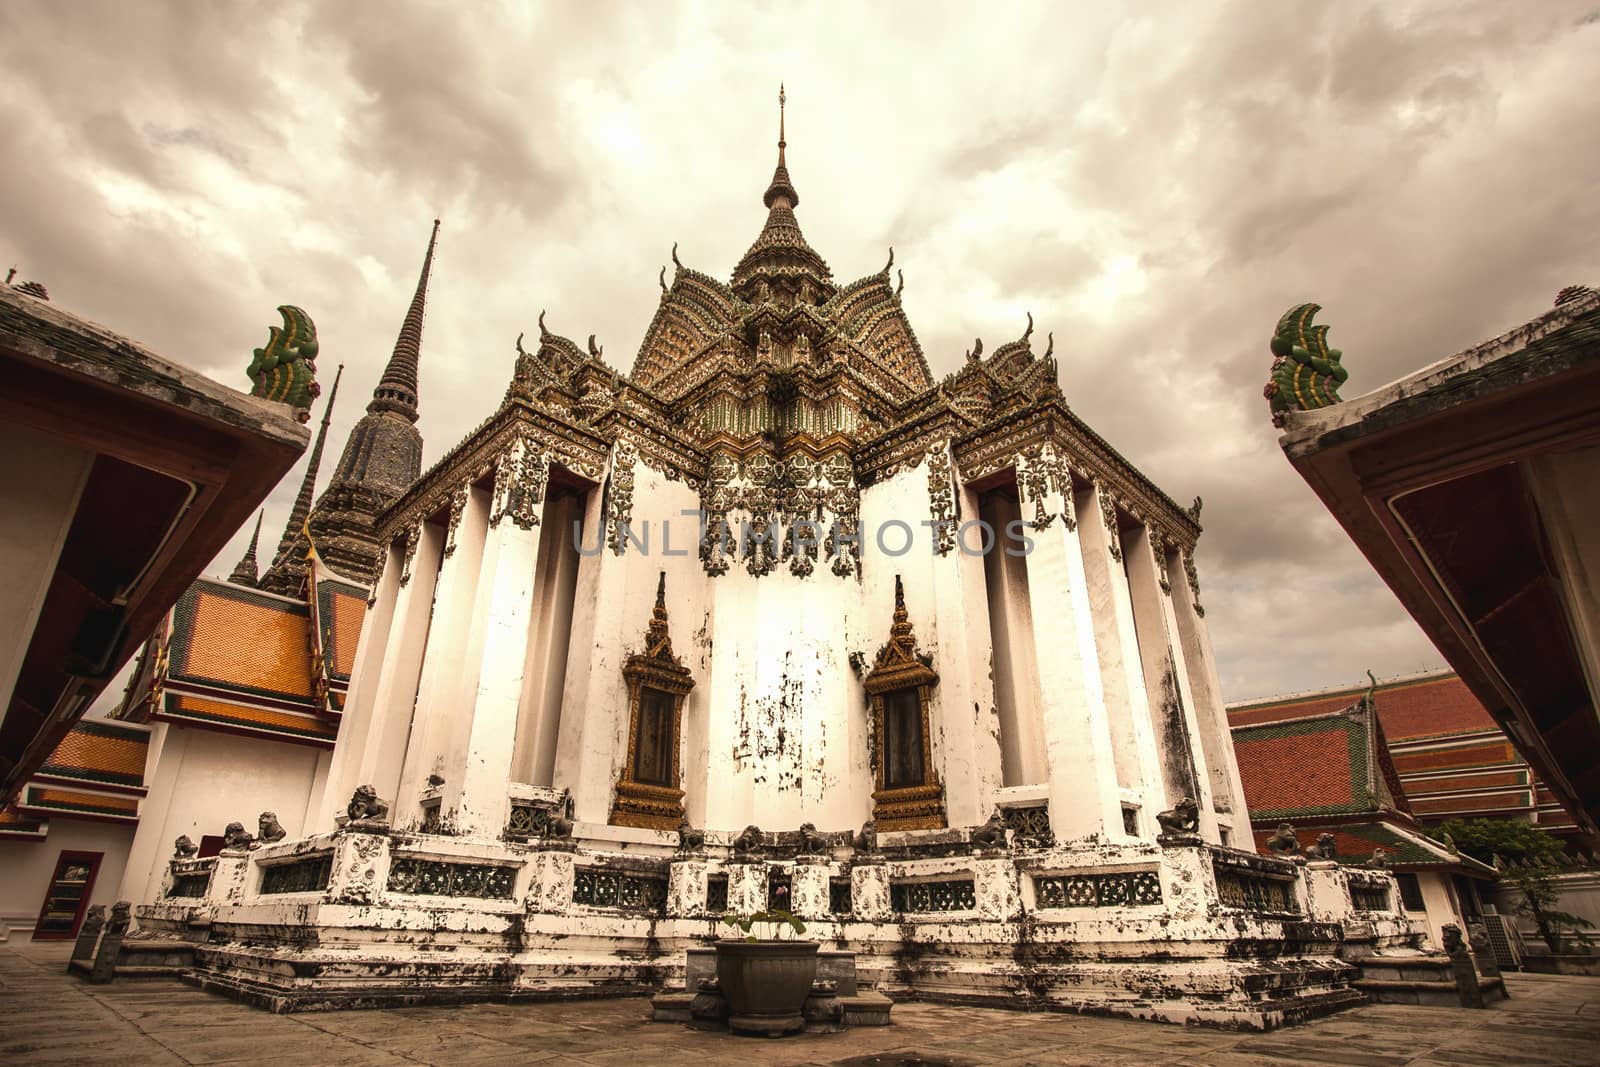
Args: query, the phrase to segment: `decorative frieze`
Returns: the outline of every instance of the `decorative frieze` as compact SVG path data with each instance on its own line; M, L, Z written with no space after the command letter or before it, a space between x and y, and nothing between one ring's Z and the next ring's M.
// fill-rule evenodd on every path
M635 465L638 461L638 450L626 437L617 440L613 453L610 484L606 504L605 524L606 542L615 556L624 554L632 520Z
M748 573L760 578L785 561L792 575L806 577L814 572L820 555L831 557L831 572L842 577L859 576L859 496L849 456L840 451L820 462L803 453L794 453L781 462L760 451L741 462L723 451L711 457L699 494L704 520L698 554L707 575L724 575L732 563L742 560Z
M464 484L457 487L451 494L446 541L443 550L443 558L451 558L456 548L458 530L470 497L470 486Z
M665 910L668 882L665 877L592 868L577 868L574 873L572 903L592 907L617 908L659 914ZM726 881L723 885L724 900L722 907L726 908Z
M956 498L948 440L941 439L934 442L927 451L927 474L934 548L938 555L946 557L956 544L958 517L956 511Z
M1228 862L1221 854L1213 853L1213 869L1220 901L1224 906L1244 909L1255 912L1280 913L1297 913L1299 909L1293 889L1295 875L1262 869L1256 864Z
M1167 542L1158 529L1153 525L1147 525L1146 530L1151 551L1154 557L1160 589L1165 594L1171 595L1171 588L1167 560Z
M210 885L212 872L209 868L205 870L175 874L167 894L168 898L202 898L206 896Z
M289 861L262 866L260 894L267 895L325 890L328 886L333 863L333 854L329 851Z
M552 454L540 448L538 442L525 435L496 457L494 472L494 491L490 517L490 527L496 527L507 517L520 529L530 530L539 524L539 514L548 482Z
M1025 806L1000 807L1001 817L1004 827L1012 832L1013 840L1020 846L1046 846L1054 843L1054 839L1050 824L1048 803Z
M1390 892L1386 886L1375 884L1360 884L1353 881L1349 885L1349 893L1353 909L1358 912L1387 912L1393 910L1390 903Z
M421 522L405 527L401 541L402 565L399 583L402 588L408 584L412 577L413 565L422 535Z
M1037 906L1042 908L1111 907L1159 905L1162 901L1160 878L1155 870L1052 876L1037 876L1033 879Z
M976 909L977 904L974 879L942 881L892 882L890 888L890 902L892 911L906 913L965 911Z
M714 914L720 914L728 911L729 892L729 879L727 874L711 874L707 876L705 905L707 912Z
M516 868L500 865L439 861L399 855L391 864L387 885L388 891L401 894L488 899L511 899L515 880Z
M1095 486L1095 494L1099 502L1101 513L1106 528L1109 553L1116 562L1122 562L1122 552L1120 538L1120 530L1116 502L1108 488L1102 483Z
M507 837L520 838L542 837L550 834L553 820L562 817L562 813L558 805L543 804L532 801L514 801L511 806L505 831Z
M1032 519L1024 518L1024 524L1033 529L1045 529L1059 516L1068 531L1076 530L1077 524L1070 469L1051 443L1046 442L1036 448L1016 455L1014 461L1021 511L1024 516L1032 515Z
M1205 609L1200 600L1199 586L1197 572L1193 557L1192 550L1186 550L1181 554L1186 577L1192 596L1192 602L1195 613L1199 616L1204 617Z

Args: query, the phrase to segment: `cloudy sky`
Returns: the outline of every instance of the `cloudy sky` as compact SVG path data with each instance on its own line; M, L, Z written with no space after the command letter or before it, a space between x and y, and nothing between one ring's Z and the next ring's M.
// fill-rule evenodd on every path
M1239 700L1436 666L1442 662L1279 452L1262 397L1272 324L1291 303L1317 301L1351 372L1347 399L1542 313L1563 284L1600 282L1600 0L1465 3L1237 3L855 4L123 3L17 0L0 6L0 264L47 285L54 301L237 388L280 303L301 304L318 322L325 382L347 365L330 446L335 455L377 381L410 297L432 218L443 218L423 345L421 425L430 463L490 412L511 369L514 339L547 307L550 327L580 340L592 331L625 372L658 300L657 273L677 240L684 263L724 278L758 232L774 156L777 82L788 82L788 158L806 235L843 281L879 270L891 244L906 275L904 300L936 375L955 369L976 335L991 349L1021 333L1028 310L1055 338L1065 395L1076 410L1177 500L1206 499L1198 563L1226 696ZM267 503L267 531L282 529L299 471ZM243 533L214 566L225 574L243 549Z

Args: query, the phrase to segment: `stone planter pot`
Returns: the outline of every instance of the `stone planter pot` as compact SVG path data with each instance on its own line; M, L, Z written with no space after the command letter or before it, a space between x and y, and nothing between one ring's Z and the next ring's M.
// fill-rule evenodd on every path
M802 1010L816 975L818 943L813 941L751 941L724 939L715 943L718 981L731 1009L728 1021L731 1030L775 1036L800 1030L805 1026Z

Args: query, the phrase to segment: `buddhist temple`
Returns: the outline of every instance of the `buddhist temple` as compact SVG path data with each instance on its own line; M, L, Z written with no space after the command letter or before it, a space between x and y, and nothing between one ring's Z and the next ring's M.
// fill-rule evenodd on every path
M1482 916L1484 899L1495 876L1493 868L1424 835L1386 734L1376 680L1367 692L1357 693L1350 703L1331 709L1310 709L1294 700L1243 709L1229 707L1234 720L1233 737L1258 848L1266 855L1322 841L1340 862L1367 865L1380 864L1394 870L1403 910L1426 924L1432 944L1443 944L1443 925L1453 923L1464 929ZM1400 718L1407 709L1395 708L1390 718Z
M756 239L725 281L678 259L627 375L606 363L595 332L580 346L539 317L536 337L518 336L504 399L475 430L415 479L416 360L406 333L308 528L317 551L338 572L332 541L347 539L346 576L374 581L336 722L337 740L298 833L267 841L234 834L213 857L180 849L136 914L144 937L191 941L195 982L277 1010L648 991L685 979L685 951L717 936L721 916L784 905L879 993L1266 1028L1360 1002L1352 960L1416 942L1389 873L1255 851L1193 561L1201 507L1180 507L1069 408L1051 339L1036 353L1033 323L988 353L976 341L959 371L937 381L904 309L894 265L842 282L802 234L779 100L778 153ZM380 484L344 497L343 480L364 476ZM371 543L376 558L358 567L353 546ZM376 514L368 532L337 516Z

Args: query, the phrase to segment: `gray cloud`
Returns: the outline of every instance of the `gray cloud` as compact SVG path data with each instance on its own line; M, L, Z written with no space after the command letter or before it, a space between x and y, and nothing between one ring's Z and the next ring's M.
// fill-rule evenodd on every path
M937 374L956 368L975 334L992 347L1018 335L1030 310L1040 338L1052 331L1072 407L1177 500L1207 499L1198 564L1227 697L1240 699L1438 664L1438 657L1278 451L1261 396L1271 327L1287 305L1316 299L1352 372L1351 397L1510 327L1545 309L1561 284L1596 281L1593 175L1600 172L1600 28L1589 3L1440 3L1145 5L1133 15L1043 4L986 15L956 7L565 5L490 13L419 3L308 5L0 5L0 121L12 150L0 176L0 257L49 286L56 301L237 387L280 302L304 305L318 321L326 367L348 364L330 443L338 449L378 377L409 299L432 217L444 218L424 340L422 426L431 462L485 416L510 371L513 339L547 307L550 326L580 340L592 330L626 371L656 304L655 274L676 239L685 263L724 277L757 233L775 146L774 83L789 82L789 157L805 233L843 281L876 271L894 243L909 313ZM286 517L299 472L268 500L268 531ZM230 569L247 530L215 566Z

